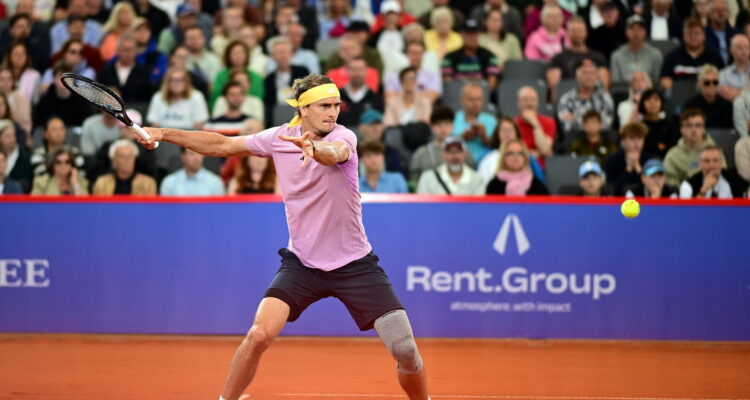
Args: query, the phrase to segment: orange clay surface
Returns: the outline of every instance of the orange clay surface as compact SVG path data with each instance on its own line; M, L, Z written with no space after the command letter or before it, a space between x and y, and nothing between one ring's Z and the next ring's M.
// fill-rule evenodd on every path
M427 370L432 400L480 399L601 400L750 399L750 343L548 340L502 340L418 339ZM0 399L103 399L194 399L217 400L230 360L241 336L150 336L128 335L6 334L0 334ZM377 338L319 338L281 337L266 354L255 379L243 397L249 399L286 400L359 400L407 399L400 390L395 375L395 364Z

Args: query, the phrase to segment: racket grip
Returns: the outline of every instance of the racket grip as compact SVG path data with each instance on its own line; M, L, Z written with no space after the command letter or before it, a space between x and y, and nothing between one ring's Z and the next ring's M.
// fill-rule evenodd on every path
M133 122L132 128L134 128L139 136L143 139L145 140L149 140L151 138L149 134L141 127ZM157 148L159 146L159 142L155 142L155 147L153 148Z

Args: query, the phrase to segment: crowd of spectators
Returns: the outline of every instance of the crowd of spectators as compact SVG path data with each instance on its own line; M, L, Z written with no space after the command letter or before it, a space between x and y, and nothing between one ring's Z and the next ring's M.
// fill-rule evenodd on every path
M630 196L700 198L748 197L750 177L750 0L592 0L588 2L549 0L0 0L0 193L43 195L214 195L279 192L272 160L253 157L214 159L167 144L152 152L138 147L129 130L110 115L95 110L60 84L60 75L71 72L99 80L124 97L131 120L144 125L247 135L287 122L293 111L286 103L294 80L315 72L328 75L341 90L342 105L338 121L359 135L360 192L522 196L529 195ZM578 160L560 179L561 158Z

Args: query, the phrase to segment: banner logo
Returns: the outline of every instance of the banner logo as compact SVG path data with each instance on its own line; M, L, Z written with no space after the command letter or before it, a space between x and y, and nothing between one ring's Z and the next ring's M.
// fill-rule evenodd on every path
M511 227L512 227L515 238L518 255L522 255L528 251L531 246L518 216L514 214L510 214L506 216L498 234L494 242L493 247L500 255L504 255L506 251Z

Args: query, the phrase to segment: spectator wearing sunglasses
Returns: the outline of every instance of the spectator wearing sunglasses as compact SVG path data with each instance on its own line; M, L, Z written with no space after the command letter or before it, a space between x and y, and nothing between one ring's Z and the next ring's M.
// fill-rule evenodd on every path
M701 110L706 117L706 128L733 128L733 107L732 103L718 95L719 75L718 69L714 65L706 64L700 69L697 82L699 93L690 99L684 104L683 109L688 109L693 108Z

